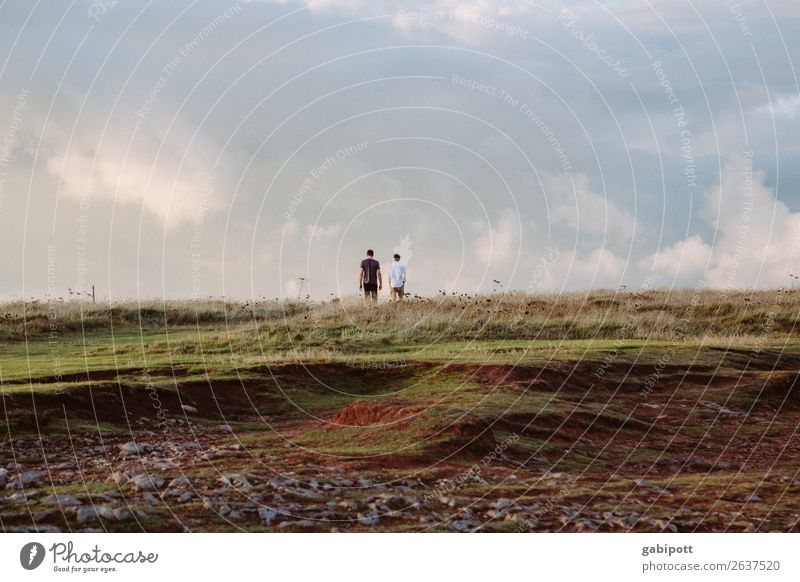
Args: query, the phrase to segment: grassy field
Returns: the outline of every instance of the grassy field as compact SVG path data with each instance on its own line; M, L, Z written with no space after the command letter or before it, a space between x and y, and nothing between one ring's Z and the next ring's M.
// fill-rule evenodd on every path
M0 391L3 403L0 454L0 522L4 530L217 531L799 531L800 511L798 456L800 341L796 329L800 291L737 292L652 290L559 295L444 295L373 306L354 299L319 302L227 302L220 300L96 304L55 300L0 304Z

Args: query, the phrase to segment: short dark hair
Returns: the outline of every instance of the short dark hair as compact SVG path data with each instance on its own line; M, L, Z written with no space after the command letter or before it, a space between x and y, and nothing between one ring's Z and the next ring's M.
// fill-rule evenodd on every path
M394 259L399 259L402 257L398 254L394 254Z
M374 251L372 249L368 249L370 250L367 250L367 256L374 256Z

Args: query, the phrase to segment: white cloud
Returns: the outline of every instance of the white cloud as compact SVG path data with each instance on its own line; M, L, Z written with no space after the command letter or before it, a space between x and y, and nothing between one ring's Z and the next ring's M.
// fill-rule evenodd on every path
M685 240L679 241L674 244L651 255L645 259L639 261L638 266L643 269L650 269L654 272L664 276L666 281L674 281L679 282L702 276L711 254L711 248L702 239L699 235L694 235Z
M136 157L106 152L94 156L83 151L71 151L51 157L47 163L47 170L62 181L60 193L70 198L79 199L88 192L92 197L99 196L114 199L122 205L140 204L158 218L165 227L171 227L202 215L210 206L216 206L212 193L214 181L205 170L196 164L185 164L177 174L177 168L180 160L171 159L163 163L155 164Z
M698 236L693 236L684 241L680 241L640 262L640 267L652 266L655 272L670 278L700 273L704 264L708 263L705 276L709 287L724 288L776 287L788 285L790 273L797 272L800 259L800 213L792 213L784 203L777 199L773 190L765 185L765 173L752 170L752 159L734 155L724 167L719 182L706 192L704 212L709 223L716 231L712 247Z
M772 102L764 105L759 108L759 112L769 114L778 117L785 117L793 119L800 113L800 95L778 95L776 99Z
M553 177L548 181L547 192L552 208L551 217L554 224L563 226L580 235L586 235L608 241L627 242L633 235L635 221L629 212L616 206L613 202L593 191L587 176L577 173L571 182L568 176Z
M481 270L488 265L494 268L501 268L514 264L520 251L520 223L519 216L510 209L505 209L495 226L487 226L475 241L474 246L475 255Z

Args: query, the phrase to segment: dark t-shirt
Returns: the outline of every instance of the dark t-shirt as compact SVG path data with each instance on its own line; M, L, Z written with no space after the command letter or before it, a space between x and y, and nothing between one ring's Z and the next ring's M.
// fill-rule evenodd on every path
M380 265L378 261L372 258L368 258L361 261L361 267L364 271L364 284L377 284L377 272L380 268Z

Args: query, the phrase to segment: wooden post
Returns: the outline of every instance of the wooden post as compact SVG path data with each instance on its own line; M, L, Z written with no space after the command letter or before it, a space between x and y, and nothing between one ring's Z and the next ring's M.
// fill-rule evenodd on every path
M92 298L94 304L95 302L95 286L93 283L92 288Z

